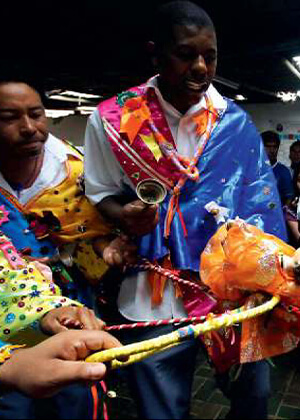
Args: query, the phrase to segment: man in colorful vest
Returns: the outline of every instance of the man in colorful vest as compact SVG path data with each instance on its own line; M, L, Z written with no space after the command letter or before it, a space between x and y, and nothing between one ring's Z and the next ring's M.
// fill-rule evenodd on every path
M33 88L20 80L3 77L0 81L0 217L1 230L12 242L20 253L34 260L57 261L53 267L53 275L60 283L63 293L73 299L80 299L84 304L91 305L92 294L87 282L87 277L72 262L73 254L77 242L104 234L109 230L102 222L98 213L90 204L84 195L80 182L83 171L82 156L70 146L48 133L45 111L39 93ZM64 391L67 401L57 395L58 406L62 407L61 418L89 418L89 412L86 403L90 398L90 392L87 386L78 385ZM0 418L31 418L34 401L13 392L0 399ZM89 258L80 242L80 247L85 258ZM101 276L101 267L95 271Z
M165 267L173 267L188 278L197 280L200 257L209 239L218 230L215 216L207 210L207 204L213 201L227 210L230 218L239 217L286 240L285 228L275 181L260 138L251 120L235 103L221 96L212 84L217 62L217 45L215 29L209 16L195 4L183 0L162 5L152 25L154 31L153 38L149 45L153 63L159 74L140 86L131 89L101 103L88 122L85 145L85 168L86 194L102 215L115 224L124 232L135 237L140 255ZM130 374L141 418L175 419L188 417L192 382L198 343L189 341L172 349L156 355L130 368ZM145 321L182 317L193 312L180 296L180 290L161 277L141 271L124 275L118 299L119 312L128 322ZM230 418L267 418L267 401L269 390L269 372L267 362L245 364L239 372L238 378L230 384L228 370L219 375L220 384L229 391L231 402ZM162 204L148 206L138 200L135 191L140 182L148 178L155 179L165 186L168 193ZM164 326L142 332L134 331L127 335L127 341L138 341L170 332L174 327ZM198 314L206 315L215 304L203 293Z

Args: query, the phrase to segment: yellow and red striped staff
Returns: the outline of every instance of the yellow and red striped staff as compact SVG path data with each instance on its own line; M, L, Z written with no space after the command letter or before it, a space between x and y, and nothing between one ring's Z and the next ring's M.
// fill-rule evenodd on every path
M253 318L273 309L280 301L279 296L274 296L268 301L256 307L248 309L244 307L219 315L209 314L207 321L201 324L191 325L181 328L174 332L164 335L160 337L128 345L118 348L111 349L95 353L87 358L85 362L109 362L112 369L126 366L133 363L138 362L154 354L165 350L177 345L186 340L195 338L210 331L217 330L224 327L228 327L241 322L247 319Z

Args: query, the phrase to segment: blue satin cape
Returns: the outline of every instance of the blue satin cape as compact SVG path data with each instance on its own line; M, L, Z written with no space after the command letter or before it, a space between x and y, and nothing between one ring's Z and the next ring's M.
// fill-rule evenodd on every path
M179 200L180 207L189 236L184 237L183 229L177 213L173 219L170 236L167 241L164 237L164 223L170 197L169 195L160 208L160 222L153 232L141 238L139 246L140 254L152 260L158 260L170 252L175 267L179 269L188 269L198 272L201 254L210 238L216 231L218 227L214 217L205 210L204 206L211 201L216 201L219 205L229 209L229 217L233 219L237 216L267 232L287 241L286 229L275 179L260 137L253 123L245 112L233 102L228 100L228 107L216 125L201 157L198 163L200 182L187 181L181 192Z
M19 251L25 248L30 248L32 257L40 258L43 257L52 257L56 252L56 246L51 241L46 238L42 239L37 239L33 231L29 227L29 223L24 214L9 200L0 192L0 205L4 205L6 210L9 211L9 221L2 224L1 229L6 236L11 240L14 245Z

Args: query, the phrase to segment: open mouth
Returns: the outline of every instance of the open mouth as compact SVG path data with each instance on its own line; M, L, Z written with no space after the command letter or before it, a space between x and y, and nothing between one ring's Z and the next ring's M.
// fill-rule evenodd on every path
M200 93L205 92L208 88L208 83L206 82L201 83L191 80L187 80L185 84L188 90Z

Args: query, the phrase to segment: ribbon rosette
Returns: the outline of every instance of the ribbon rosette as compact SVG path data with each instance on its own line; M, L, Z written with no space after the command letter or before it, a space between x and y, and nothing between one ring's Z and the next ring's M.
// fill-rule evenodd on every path
M122 112L120 126L120 133L126 134L130 144L131 145L139 132L143 124L150 119L151 115L148 107L144 98L140 96L136 97L127 99L122 109Z

